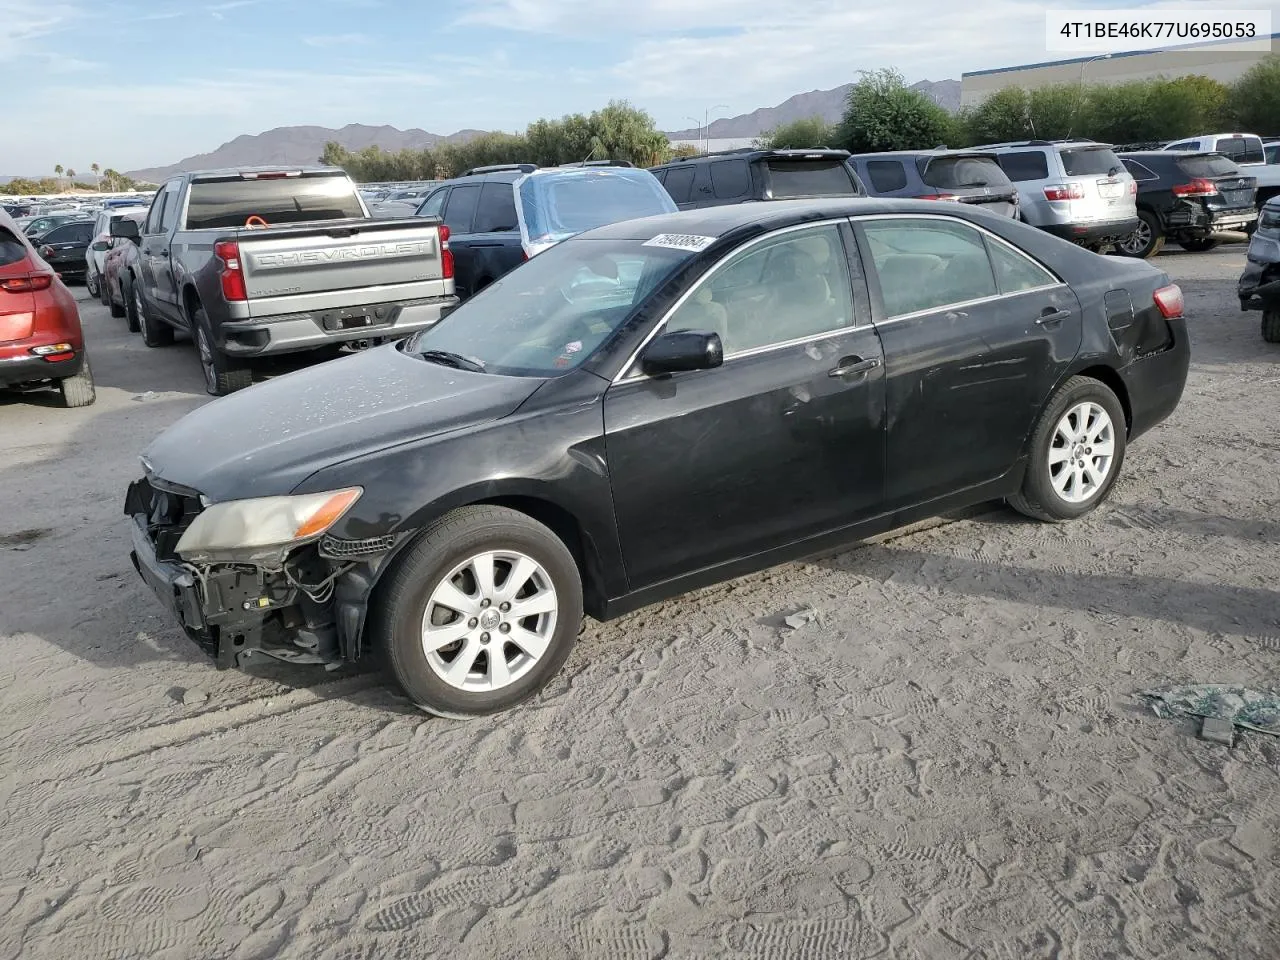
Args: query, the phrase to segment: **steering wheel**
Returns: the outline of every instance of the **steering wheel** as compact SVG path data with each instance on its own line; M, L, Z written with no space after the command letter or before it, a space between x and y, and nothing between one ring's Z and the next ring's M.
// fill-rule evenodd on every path
M246 220L244 226L247 228L264 228L269 226L268 222L263 217L256 215L251 215Z

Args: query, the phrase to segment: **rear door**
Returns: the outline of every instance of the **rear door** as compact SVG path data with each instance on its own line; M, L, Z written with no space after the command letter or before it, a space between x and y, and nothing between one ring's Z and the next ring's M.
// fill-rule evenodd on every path
M186 325L186 318L180 306L177 284L173 268L172 238L175 230L181 227L180 220L182 213L182 193L183 183L180 179L168 182L164 190L166 197L159 228L161 233L152 240L152 247L155 252L155 301L164 313L182 325Z
M472 293L477 292L522 262L523 252L515 203L515 190L512 183L496 180L483 184L472 228L473 232L471 243L474 256L475 288Z
M662 183L669 194L680 209L689 209L692 204L694 186L698 164L691 163L680 166L670 167Z
M442 216L450 232L450 245L455 259L455 291L460 300L469 297L474 291L479 274L477 269L475 243L473 227L482 189L482 183L454 185L444 205Z
M1014 466L1043 403L1079 349L1082 332L1081 312L1075 294L1046 267L988 232L949 216L872 216L855 220L864 262L872 283L875 324L883 344L887 379L887 508L914 506L1001 477Z

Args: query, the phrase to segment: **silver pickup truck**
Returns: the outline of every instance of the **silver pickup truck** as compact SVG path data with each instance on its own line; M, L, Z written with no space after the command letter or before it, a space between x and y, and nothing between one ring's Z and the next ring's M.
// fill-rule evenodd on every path
M173 343L175 329L189 332L199 354L209 393L223 395L251 384L250 358L318 349L360 348L405 336L434 324L457 305L447 227L437 219L372 219L351 179L338 168L318 167L288 170L262 169L205 171L178 175L161 185L142 224L123 219L111 225L111 235L136 242L139 251L122 283L129 291L127 306L149 347Z

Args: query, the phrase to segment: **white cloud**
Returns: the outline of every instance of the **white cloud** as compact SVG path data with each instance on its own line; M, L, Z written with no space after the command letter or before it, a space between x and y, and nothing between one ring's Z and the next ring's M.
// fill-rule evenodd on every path
M30 54L33 42L64 29L85 13L82 9L72 4L54 2L50 3L39 0L0 0L0 62Z

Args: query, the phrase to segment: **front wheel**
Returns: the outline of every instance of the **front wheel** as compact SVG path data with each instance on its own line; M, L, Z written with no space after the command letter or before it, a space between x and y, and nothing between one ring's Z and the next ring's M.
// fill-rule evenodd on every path
M100 281L95 273L87 270L85 274L85 281L86 289L90 296L101 301L102 297L102 291Z
M68 408L76 408L92 405L97 397L88 357L86 353L82 359L82 365L80 370L76 375L62 379L58 384L64 406Z
M1261 330L1264 341L1270 343L1280 343L1280 309L1274 308L1269 308L1262 313Z
M1080 517L1094 510L1109 494L1123 462L1127 437L1124 411L1116 395L1105 384L1091 378L1077 376L1070 379L1054 394L1037 423L1030 446L1028 463L1021 490L1007 501L1017 510L1030 517L1049 522L1059 522Z
M1164 246L1165 239L1156 218L1146 210L1138 212L1139 226L1135 231L1117 244L1117 250L1124 256L1146 259L1156 256Z
M1185 250L1189 252L1206 252L1215 248L1219 244L1219 240L1215 238L1209 237L1207 238L1185 238L1178 241L1179 245Z
M194 310L192 316L192 331L205 380L207 392L214 396L223 396L252 385L252 371L243 362L231 357L216 347L205 311L200 307Z
M396 564L371 611L371 638L384 655L393 677L418 706L431 714L458 719L496 713L531 697L553 678L565 661L579 632L583 615L581 578L572 553L554 532L527 515L507 508L482 505L459 508L436 521Z

